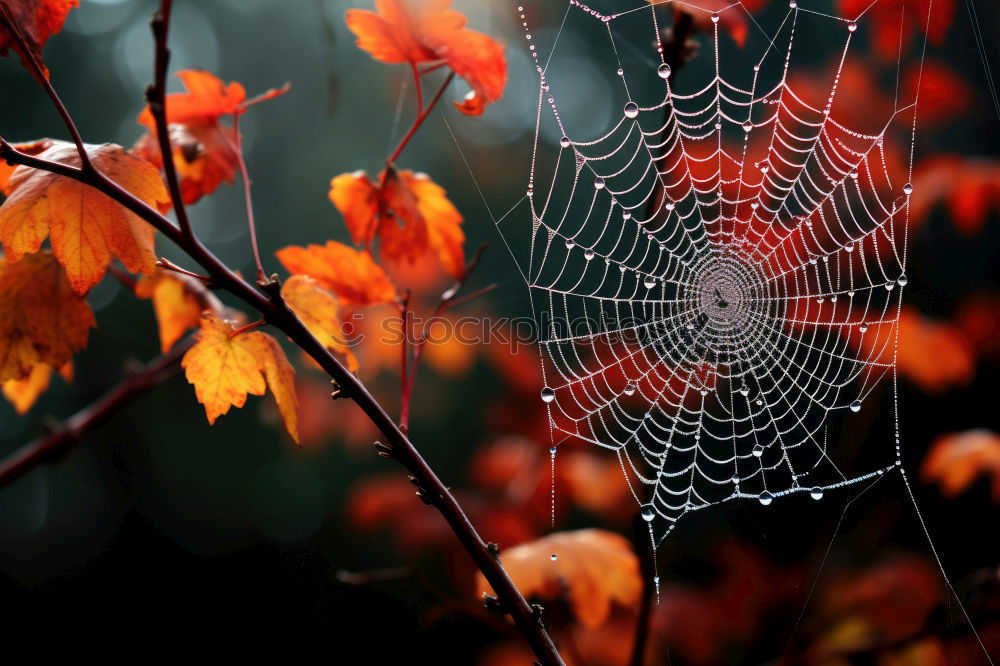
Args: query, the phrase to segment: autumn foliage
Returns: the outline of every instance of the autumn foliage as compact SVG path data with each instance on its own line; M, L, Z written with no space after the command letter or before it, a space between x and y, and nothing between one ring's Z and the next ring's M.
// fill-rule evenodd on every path
M727 664L742 646L774 642L774 622L790 618L799 633L787 645L788 663L940 666L971 654L951 626L938 626L950 603L932 559L904 552L831 562L828 578L780 560L746 535L718 537L718 515L691 532L701 555L673 554L698 574L690 583L650 569L646 523L636 522L636 491L622 474L623 459L570 438L560 441L558 467L549 453L554 420L580 417L572 411L550 417L537 404L542 375L533 350L433 338L459 320L454 311L482 253L468 250L466 236L482 235L447 173L425 174L410 144L433 111L479 117L494 112L509 82L505 44L472 28L450 0L374 0L374 7L347 9L342 25L369 59L395 67L417 100L399 108L409 122L392 150L319 174L316 186L301 193L324 207L333 222L319 239L297 237L293 222L273 255L258 253L249 172L239 120L259 103L294 104L287 85L253 95L225 74L190 68L173 73L183 90L136 101L135 142L93 144L49 138L3 143L0 172L0 391L19 415L27 414L53 385L91 382L79 360L92 338L110 334L94 297L102 281L117 281L144 312L163 359L185 379L190 406L220 433L231 410L245 407L249 396L269 395L263 408L296 445L295 461L315 459L333 440L344 444L346 457L369 453L377 432L369 415L358 409L321 368L338 367L386 391L401 437L408 433L413 402L437 415L449 399L438 384L423 392L424 368L462 392L471 373L483 371L498 391L462 442L445 442L449 464L467 473L453 494L529 604L572 666L617 666L661 663L668 650L682 664ZM352 481L344 502L345 522L372 541L387 535L395 558L441 568L418 583L433 591L435 610L420 621L430 624L456 609L478 621L488 608L505 617L487 619L497 638L476 657L486 666L528 663L536 657L508 638L512 627L492 585L460 558L450 524L426 509L441 498L429 497L419 478L380 473ZM860 337L844 327L840 350L898 374L900 393L922 400L958 399L1000 360L1000 299L990 285L947 308L930 289ZM858 35L875 57L847 57L838 71L838 97L848 120L862 123L895 104L880 78L904 51L923 41L944 44L959 8L955 0L935 0L928 23L929 0L836 0L832 5L846 22L867 11L867 28ZM973 243L985 238L1000 207L1000 161L992 156L921 150L912 174L913 194L899 220L920 243L937 227ZM940 504L1000 499L1000 437L992 426L914 435L921 491ZM210 250L198 237L198 224L183 225L186 209L238 181L243 188L255 272L250 279L223 265L225 275L267 300L259 312L242 313L218 272L199 273ZM13 51L43 87L61 76L41 61L46 42L59 31L78 0L0 0L0 56ZM921 122L938 129L963 121L982 100L980 92L945 60L928 59L921 70L904 69L898 82L904 98L922 97ZM744 0L738 13L727 0L697 0L702 11L652 0L641 7L664 23L688 21L694 34L720 32L736 49L745 47L766 1ZM842 301L811 308L811 319L789 306L784 334L816 333L837 320L859 325L863 315ZM378 337L387 322L419 316L437 319L395 345ZM904 175L905 150L889 141L879 146L894 180ZM651 394L675 390L683 379L644 372L642 391ZM804 97L828 95L828 83L807 74L793 80ZM696 176L716 176L711 150L693 148ZM162 256L168 242L187 250L192 267L180 266ZM850 420L844 440L863 442L872 423ZM633 654L642 621L652 629L647 649ZM620 366L598 377L610 387L627 381ZM277 323L283 315L303 329L307 344ZM856 252L863 263L885 247ZM457 97L445 110L437 106L446 95ZM690 372L714 376L706 363ZM600 528L573 529L580 521Z

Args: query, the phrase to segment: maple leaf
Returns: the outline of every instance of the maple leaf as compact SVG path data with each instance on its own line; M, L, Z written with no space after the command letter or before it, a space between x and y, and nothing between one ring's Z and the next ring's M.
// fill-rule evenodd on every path
M609 617L613 602L625 607L634 607L638 602L643 586L639 571L639 563L628 540L617 534L596 529L554 533L531 542L503 550L500 560L514 583L526 598L560 599L567 593L570 606L581 625L588 629L594 629L602 625ZM480 594L495 594L480 572L477 576L477 587ZM558 555L556 560L549 560L552 553Z
M155 268L154 228L138 216L97 190L70 178L23 165L16 168L7 181L4 189L7 199L0 208L0 242L8 259L14 263L25 254L37 252L45 238L49 237L55 256L64 266L71 285L78 294L84 294L101 280L113 256L117 256L130 272L152 274ZM86 150L94 166L122 187L151 206L166 211L170 201L159 173L148 163L129 154L117 144L87 145ZM38 158L78 167L81 161L75 145L54 140L50 146L38 154Z
M28 376L37 364L43 363L57 368L70 360L73 354L86 346L90 328L96 325L92 310L85 300L71 289L64 270L49 251L24 256L20 261L15 262L0 256L0 381L19 380Z
M321 286L312 278L306 275L293 275L282 284L281 292L283 299L314 337L330 350L343 356L346 360L348 369L353 372L359 367L357 359L346 343L345 337L338 318L339 305L335 295Z
M934 44L941 44L955 16L955 0L859 0L838 0L838 13L843 18L853 20L864 14L871 24L875 50L879 57L886 61L895 61L901 51L905 52L911 43L914 32L918 29L925 32L930 42ZM927 16L931 12L929 22Z
M467 20L465 16L449 8L452 0L375 0L375 10L351 9L345 13L346 24L357 38L357 45L377 60L387 63L409 63L415 65L444 61L456 74L466 80L472 89L463 101L454 103L457 109L467 115L481 115L487 105L501 98L507 79L507 67L503 45L498 41L482 33L466 28Z
M369 245L376 236L380 239L383 258L390 261L399 261L413 265L430 249L448 274L459 280L465 273L465 261L462 246L465 238L460 226L463 220L460 213L448 199L445 190L435 183L425 174L390 169L380 174L378 182L372 182L364 171L342 174L332 179L329 194L330 200L344 217L346 225L355 243Z
M346 307L360 307L396 301L395 288L381 267L376 264L368 253L334 241L328 241L324 246L311 244L306 247L290 246L276 252L277 258L290 273L310 276L322 286L335 294Z
M45 77L48 78L48 71L43 62L41 52L46 42L50 36L59 32L70 10L79 5L79 0L0 0L0 10L4 10L13 20L22 34L26 43L28 53L21 53L16 40L6 27L0 27L0 56L8 56L10 47L18 52L26 69L33 72L29 59L33 58L42 68Z
M44 391L49 387L53 368L46 363L39 363L34 365L29 374L20 380L12 379L2 382L2 393L13 406L19 415L27 413ZM67 362L59 371L67 382L71 381L73 371L71 362Z
M153 276L143 276L135 285L135 293L139 298L151 299L157 319L162 352L166 353L188 331L199 326L202 313L207 310L219 314L223 312L223 307L219 301L192 277L170 271L160 270Z
M921 466L920 475L925 482L939 482L944 496L952 498L966 491L980 476L985 475L991 479L993 500L1000 502L1000 435L986 429L974 429L962 432L947 434L937 438L932 444Z
M262 396L266 388L270 387L287 430L295 442L299 441L297 425L297 404L294 385L294 372L278 342L270 335L257 331L250 331L237 334L232 324L211 313L206 313L196 334L196 343L183 355L182 364L188 382L194 385L198 401L204 405L209 423L213 424L218 417L227 413L231 406L242 407L245 403L247 394Z
M220 122L221 116L241 114L249 105L284 94L288 88L274 89L247 101L245 88L237 82L226 84L210 72L196 70L182 70L175 75L183 81L186 92L166 95L166 114L175 167L178 173L183 201L189 205L215 191L222 182L233 183L239 164L239 157L236 152L237 136L235 129ZM163 165L153 115L148 106L137 116L137 122L149 130L133 145L133 152L161 169Z

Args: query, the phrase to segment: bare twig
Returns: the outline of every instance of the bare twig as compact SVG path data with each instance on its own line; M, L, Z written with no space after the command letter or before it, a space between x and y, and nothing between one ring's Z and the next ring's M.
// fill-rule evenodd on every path
M194 342L191 338L176 344L169 352L137 370L129 371L119 384L91 405L81 410L62 423L49 426L46 434L9 455L0 462L0 488L5 487L38 465L57 460L79 441L83 434L105 421L139 394L161 383L179 370L181 358Z
M166 106L166 81L170 55L168 44L168 37L172 6L172 0L162 0L159 11L155 14L150 24L154 37L155 46L154 65L154 82L146 89L146 97L149 108L154 120L164 173L181 231L186 238L193 239L194 235L181 192L170 140Z
M455 304L457 295L467 281L478 264L487 247L487 243L482 243L477 249L473 257L464 269L460 278L442 294L432 317L421 329L420 337L413 342L412 353L410 353L409 336L410 332L408 303L409 299L409 294L405 297L402 313L404 338L402 344L402 366L401 379L402 391L400 425L405 432L408 427L409 407L415 383L417 369L429 332L427 324L442 315L447 308ZM484 293L489 290L480 290Z
M187 226L181 229L159 212L92 167L83 154L81 168L58 164L19 152L4 139L0 139L0 157L12 164L20 164L62 175L93 187L125 207L168 237L204 268L213 281L213 286L227 291L258 312L263 319L281 331L322 367L347 396L353 399L389 442L392 457L409 470L423 497L440 512L462 545L498 595L504 611L509 614L532 648L540 662L546 666L561 666L563 662L535 609L524 599L495 555L491 553L459 503L409 439L355 374L348 371L308 330L280 298L280 285L275 281L264 281L260 290L239 276L203 245ZM451 73L435 97L393 154L392 161L397 157L451 81ZM158 54L165 52L167 29L163 7L169 8L170 0L162 0L161 10L154 22L164 22L163 30L155 30ZM172 164L172 152L165 132L165 116L157 123L164 165ZM183 205L174 170L169 190L178 214ZM63 107L53 89L51 95L57 107ZM20 32L11 31L17 40ZM73 124L66 114L67 125Z
M5 2L0 7L0 22L11 33L18 45L18 52L28 64L36 80L40 83L52 102L70 134L80 156L82 165L86 168L92 168L91 162L81 135L64 104L56 92L50 81L44 66L36 57L28 45L21 28L11 13Z

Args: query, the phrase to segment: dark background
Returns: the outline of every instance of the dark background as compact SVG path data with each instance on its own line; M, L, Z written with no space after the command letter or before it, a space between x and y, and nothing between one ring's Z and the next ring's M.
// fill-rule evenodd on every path
M0 493L0 634L8 645L24 642L44 651L90 646L109 652L135 640L153 653L172 648L252 653L264 647L293 651L317 647L335 663L395 663L405 659L447 664L473 663L477 650L497 637L495 630L460 612L427 617L441 599L421 576L356 587L337 582L337 570L363 571L412 564L385 533L358 533L345 517L345 495L356 480L393 464L337 444L297 451L257 399L209 427L188 383L177 378L136 400L57 464L38 469ZM250 95L290 81L289 95L257 107L241 121L253 180L260 241L266 255L288 244L347 239L338 215L325 197L331 175L362 168L377 172L398 128L391 130L404 69L377 63L355 48L341 16L352 1L177 1L172 68L201 67L245 85ZM842 503L788 500L766 510L743 504L702 512L671 537L659 554L664 579L696 582L707 576L706 553L716 540L732 532L762 548L779 564L817 566L837 519L845 520L831 557L863 561L887 550L928 551L899 477L886 478L844 513ZM147 23L156 2L85 0L44 52L53 79L87 141L131 144L142 133L135 121L150 74L152 49ZM523 194L534 122L535 82L516 23L514 1L458 0L474 27L507 41L512 79L504 99L478 120L442 107L495 214L505 211ZM150 359L159 352L152 310L108 278L89 296L99 322L88 349L76 358L77 379L70 387L59 382L24 419L0 404L0 453L10 452L41 432L45 414L61 418L88 404L117 381L126 358ZM479 362L458 381L423 372L414 408L413 438L447 483L467 487L465 465L474 446L491 438L483 413L504 395L487 363ZM1000 234L993 218L977 238L960 237L939 208L911 244L908 299L930 315L947 317L964 295L997 289ZM466 217L467 248L491 242L478 281L500 281L499 289L474 307L514 316L530 314L521 282L444 124L435 116L408 150L401 165L432 173ZM901 383L906 467L913 471L936 434L975 427L997 427L998 367L983 363L971 385L931 398ZM997 548L987 542L998 521L985 481L954 502L918 481L915 491L946 568L955 580L980 567L997 565ZM978 155L997 155L997 122L966 11L961 2L946 44L933 54L962 73L977 93L975 113L923 140L926 149ZM67 136L48 100L13 58L0 62L0 132L8 141ZM224 187L191 209L198 232L223 259L251 274L240 187ZM560 45L584 75L609 79L614 73L570 32ZM543 50L563 14L561 1L532 8L536 42ZM853 451L883 445L889 413L885 403L867 440L848 443ZM1000 15L994 2L978 2L987 45L994 45ZM782 618L773 625L774 644L783 645L795 618ZM373 383L392 406L394 379L382 376ZM437 560L426 563L426 578L448 582ZM741 663L760 663L776 652L746 653ZM182 257L161 239L160 251L181 263ZM563 527L587 526L587 519L572 515ZM579 111L600 118L600 100Z

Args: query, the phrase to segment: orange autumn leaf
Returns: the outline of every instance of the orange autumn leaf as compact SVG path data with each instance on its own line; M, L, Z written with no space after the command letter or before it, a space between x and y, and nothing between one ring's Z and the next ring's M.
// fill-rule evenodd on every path
M447 273L458 279L464 274L465 264L463 248L465 238L460 226L464 219L447 197L445 190L435 183L425 174L391 169L379 175L378 182L372 182L364 171L342 174L332 179L328 197L341 214L355 243L368 245L377 236L381 242L381 251L384 259L413 265L431 250Z
M457 109L468 115L481 115L487 104L497 101L502 95L507 79L507 67L503 45L495 39L466 27L467 17L449 8L452 0L375 0L375 11L351 9L345 13L346 24L357 38L357 45L377 60L387 63L408 63L415 65L444 61L456 74L467 81L472 90L463 102L454 102Z
M12 144L13 148L21 153L33 156L38 155L53 145L53 140L45 138L30 142ZM9 163L5 160L0 160L0 191L5 191L7 182L9 178L18 165Z
M199 326L202 313L207 310L217 313L224 311L221 303L199 283L193 278L179 273L161 270L153 276L144 276L136 283L135 292L138 297L152 300L158 326L162 352L166 353L188 331Z
M395 289L385 272L374 262L369 254L335 241L328 241L326 245L290 246L276 252L277 258L290 273L310 276L322 286L332 292L348 307L358 307L393 302L396 298Z
M19 165L9 178L4 189L7 199L0 208L0 244L9 260L15 262L25 254L37 252L48 236L55 255L64 268L75 293L84 294L102 279L112 258L118 257L130 272L152 274L155 268L154 228L136 215L97 190L65 176ZM148 163L131 155L115 144L87 145L87 152L94 166L125 189L149 205L164 211L169 207L169 198L159 173ZM80 161L75 145L54 140L51 146L39 154L39 158L79 167Z
M610 616L613 602L625 608L632 608L638 603L643 586L639 569L639 563L628 540L618 534L596 529L554 533L531 542L503 550L500 558L511 579L526 598L553 600L567 597L574 615L585 628L594 629L602 625ZM480 572L477 576L477 587L479 594L493 594L492 589ZM550 558L553 553L558 557L555 561Z
M294 372L278 342L271 336L258 331L250 331L234 335L235 329L231 323L213 314L205 314L197 333L195 345L185 353L182 363L188 382L194 385L198 401L204 405L209 423L213 424L218 417L227 413L231 406L242 407L245 403L247 394L262 396L266 388L270 387L288 432L298 443L297 410L294 383Z
M43 63L41 53L44 46L49 37L59 32L70 10L79 5L79 0L0 0L0 4L4 7L21 32L25 40L28 53L21 53L17 43L6 27L0 27L0 56L7 56L11 48L18 52L25 67L31 71L29 64L29 57L33 57L41 66L47 79L48 72Z
M994 501L1000 501L1000 435L987 429L975 429L962 432L947 434L937 438L932 444L922 464L920 472L921 478L928 483L936 482L941 486L942 494L950 499L966 491L981 476L987 476L991 481L992 493Z
M70 360L73 354L86 346L90 328L96 325L92 310L83 298L72 290L64 269L48 251L25 256L18 262L0 256L0 382L23 379L29 375L37 364L44 363L54 367L61 366Z
M38 363L32 369L29 375L19 380L12 379L2 382L2 393L11 404L19 415L27 413L41 395L49 387L53 368L45 363ZM70 381L72 377L72 363L68 362L60 369L60 373L66 381Z
M248 101L244 87L236 81L226 84L211 73L197 70L184 70L177 73L187 92L166 95L167 121L175 166L179 174L182 198L188 205L215 191L222 182L232 183L239 165L239 159L235 149L237 138L234 128L220 123L222 116L242 113L248 105L283 94L287 88L273 90ZM163 167L153 115L148 106L138 115L137 122L149 130L136 143L133 149L136 154L159 168Z
M358 369L358 360L346 344L346 340L339 318L339 305L335 295L321 286L312 278L306 275L293 275L281 285L281 293L285 302L313 335L331 351L341 355L345 358L348 369L353 372Z

